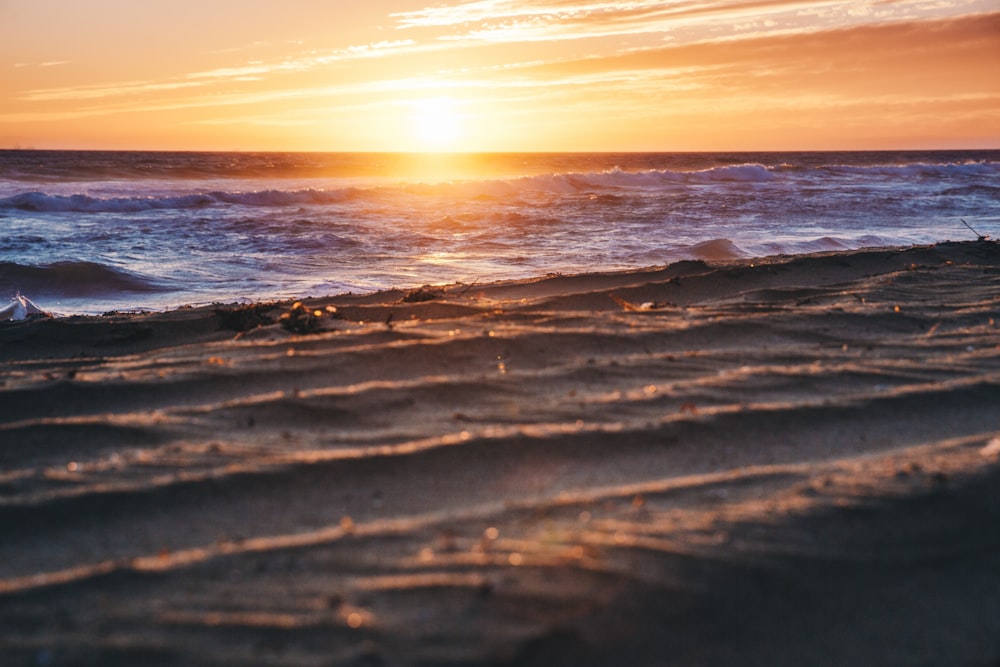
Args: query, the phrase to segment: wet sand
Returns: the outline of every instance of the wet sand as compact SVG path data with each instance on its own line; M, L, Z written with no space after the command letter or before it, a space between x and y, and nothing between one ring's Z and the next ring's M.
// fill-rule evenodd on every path
M982 241L733 262L683 262L657 269L337 296L282 303L0 323L0 656L11 665L997 665L1000 654L1000 245Z

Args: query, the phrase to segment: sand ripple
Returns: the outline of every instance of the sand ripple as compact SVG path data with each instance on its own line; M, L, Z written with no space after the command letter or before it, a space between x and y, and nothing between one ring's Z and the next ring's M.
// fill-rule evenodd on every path
M275 318L291 304L273 304L274 323L241 332L221 329L214 309L189 309L154 315L40 320L0 325L0 644L18 665L44 658L52 664L663 664L664 654L675 664L982 664L999 657L1000 521L1000 249L983 242L711 264L687 261L657 270L446 287L415 300L398 291L309 301L323 313L318 334L290 334Z

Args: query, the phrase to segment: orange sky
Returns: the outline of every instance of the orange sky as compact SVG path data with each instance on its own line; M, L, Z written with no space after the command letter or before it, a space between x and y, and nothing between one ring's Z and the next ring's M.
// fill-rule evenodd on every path
M915 148L1000 148L1000 6L996 0L625 0L197 0L0 0L0 147L150 149L584 151L758 150Z

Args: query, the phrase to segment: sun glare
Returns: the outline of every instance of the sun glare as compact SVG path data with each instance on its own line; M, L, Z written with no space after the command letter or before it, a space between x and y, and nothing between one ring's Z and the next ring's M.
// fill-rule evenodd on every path
M414 101L412 105L412 118L414 138L414 143L424 150L439 151L455 149L462 134L461 117L457 110L453 99L446 97L440 97Z

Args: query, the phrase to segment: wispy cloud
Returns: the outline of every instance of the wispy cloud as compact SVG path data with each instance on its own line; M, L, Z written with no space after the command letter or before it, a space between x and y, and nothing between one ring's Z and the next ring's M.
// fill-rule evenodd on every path
M84 100L126 95L133 95L174 90L202 86L203 83L195 81L181 82L182 81L156 83L143 81L132 81L130 82L117 82L105 84L45 89L36 89L24 92L18 99L31 102L44 102L62 100Z
M846 28L813 36L794 31L733 41L682 44L666 43L626 49L607 55L570 58L558 55L551 58L483 64L408 76L363 78L326 85L259 86L251 90L205 93L212 86L228 82L256 80L282 73L300 72L347 60L377 56L407 56L427 46L411 39L310 54L271 63L257 62L196 72L168 81L136 81L27 91L19 99L32 102L63 100L77 101L119 98L104 104L77 108L73 113L82 116L110 113L264 104L289 99L344 100L366 96L381 97L450 93L497 97L501 91L532 91L552 97L577 90L593 92L597 88L607 89L609 95L625 94L632 99L683 91L724 90L731 94L780 94L793 78L804 91L812 87L848 86L855 77L859 82L872 80L858 75L881 66L884 78L901 81L908 77L906 53L923 40L924 46L931 49L930 35L937 48L976 50L1000 27L1000 15L962 21L914 22L892 26ZM157 100L144 99L147 94L188 91L196 94Z
M54 67L72 64L72 61L68 60L58 60L56 61L50 61L35 63L16 63L12 66L15 68L21 68L38 67L43 68Z
M475 0L394 13L398 29L438 29L437 39L447 41L526 42L549 40L578 40L643 34L687 42L711 39L758 36L765 34L819 31L887 21L908 21L921 18L940 18L972 11L992 11L991 0L669 0L635 0L622 2L565 0Z
M130 96L207 86L229 82L258 81L271 75L305 72L321 67L358 60L384 57L419 48L413 39L382 41L336 49L310 52L270 62L254 61L238 65L194 72L162 81L126 81L65 87L28 90L19 95L18 99L29 102L67 101Z

